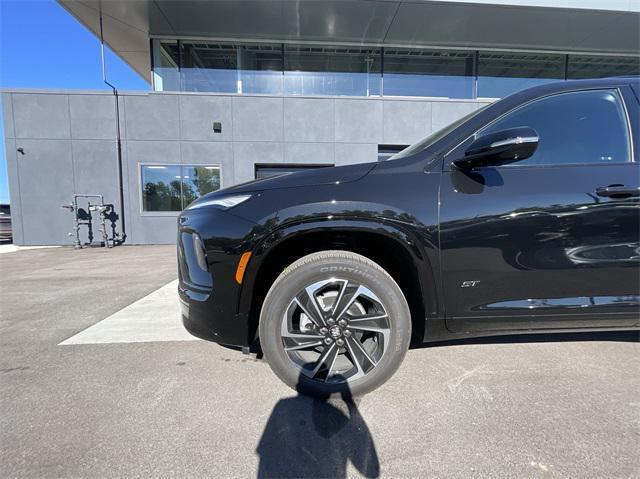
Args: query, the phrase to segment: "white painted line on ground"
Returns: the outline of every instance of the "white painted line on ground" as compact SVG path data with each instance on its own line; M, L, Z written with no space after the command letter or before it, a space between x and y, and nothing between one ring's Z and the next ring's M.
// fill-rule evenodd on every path
M62 345L119 343L150 342L177 341L189 341L197 339L186 331L182 325L180 307L177 290L177 280L175 280L79 333L60 343Z

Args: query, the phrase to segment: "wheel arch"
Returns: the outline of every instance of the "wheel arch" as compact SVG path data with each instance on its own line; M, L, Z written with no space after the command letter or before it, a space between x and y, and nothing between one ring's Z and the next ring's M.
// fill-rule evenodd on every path
M320 251L336 249L358 253L377 263L393 277L404 293L410 308L414 340L422 341L425 334L425 320L427 316L438 316L441 309L433 260L435 256L435 247L426 252L410 233L393 224L384 222L342 219L337 221L315 221L286 226L273 232L256 245L243 282L238 308L239 313L248 316L250 340L256 339L261 308L266 294L276 278L286 267L305 255Z

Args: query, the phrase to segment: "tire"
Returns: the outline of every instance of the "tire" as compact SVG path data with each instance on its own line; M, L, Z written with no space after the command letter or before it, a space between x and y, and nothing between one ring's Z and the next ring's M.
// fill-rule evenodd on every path
M410 311L404 295L395 281L384 269L364 256L347 251L331 250L310 254L301 258L285 269L275 281L268 292L261 310L259 329L260 341L265 358L276 375L286 384L302 393L320 397L328 397L334 395L361 396L379 387L393 375L402 362L408 348L411 335Z

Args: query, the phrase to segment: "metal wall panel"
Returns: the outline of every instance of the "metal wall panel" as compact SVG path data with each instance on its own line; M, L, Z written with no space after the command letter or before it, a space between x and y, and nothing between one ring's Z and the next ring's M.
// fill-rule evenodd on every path
M481 106L486 102L413 99L373 99L281 97L202 94L124 94L120 99L123 168L128 244L175 243L176 212L144 213L141 206L140 165L146 163L220 165L222 187L254 179L255 164L344 164L377 161L378 144L409 144ZM71 200L73 193L103 193L107 202L119 203L113 98L109 93L82 94L71 92L26 92L3 94L3 105L8 167L17 244L72 244L66 233L72 229L72 215L59 207ZM213 133L212 121L222 121L222 134ZM20 137L14 142L12 124L18 119ZM42 115L57 119L55 123L42 121ZM25 155L15 153L17 147L24 147Z

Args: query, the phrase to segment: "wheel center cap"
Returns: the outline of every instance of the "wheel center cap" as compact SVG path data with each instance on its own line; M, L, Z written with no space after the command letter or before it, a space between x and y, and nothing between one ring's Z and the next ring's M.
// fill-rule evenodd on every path
M334 325L329 329L329 333L334 339L338 338L342 335L342 331L340 327L338 325Z

